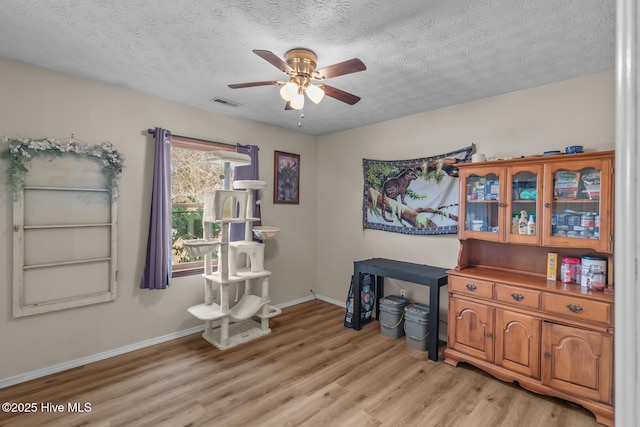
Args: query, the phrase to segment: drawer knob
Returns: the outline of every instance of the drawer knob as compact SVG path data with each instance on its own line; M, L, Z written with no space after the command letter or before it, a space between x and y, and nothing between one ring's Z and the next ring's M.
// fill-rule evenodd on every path
M581 306L573 304L568 304L567 307L571 312L576 313L580 313L583 309Z
M544 359L551 359L551 355L549 353L545 353L544 357L546 358Z
M472 292L476 290L478 288L475 285L471 284L467 284L466 287L468 290Z
M490 340L492 337L492 333L487 333L486 335Z
M515 293L515 292L511 294L512 298L516 301L522 301L524 299L524 295L517 293Z

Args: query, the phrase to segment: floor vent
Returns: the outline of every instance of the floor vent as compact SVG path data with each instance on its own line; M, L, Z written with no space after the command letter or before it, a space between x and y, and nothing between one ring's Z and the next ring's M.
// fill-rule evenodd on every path
M227 99L216 97L215 97L211 99L211 102L218 103L226 106L233 107L237 107L241 106L241 104Z

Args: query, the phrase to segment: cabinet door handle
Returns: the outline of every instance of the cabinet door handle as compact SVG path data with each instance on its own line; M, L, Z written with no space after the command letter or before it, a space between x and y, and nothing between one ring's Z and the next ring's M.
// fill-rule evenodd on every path
M468 290L472 292L476 290L478 288L475 285L471 284L467 284L466 287Z
M491 339L492 337L492 333L487 333L486 336Z
M546 358L544 359L551 359L551 355L549 353L545 353L544 357Z
M502 207L500 208L504 207L504 204L501 202L499 202L498 205L498 207Z
M514 292L514 293L511 294L512 298L517 301L522 301L524 299L524 295L520 294Z
M551 208L551 204L550 203L546 203L544 204L545 208Z
M583 309L581 306L573 304L568 304L567 307L571 312L576 313L580 313Z

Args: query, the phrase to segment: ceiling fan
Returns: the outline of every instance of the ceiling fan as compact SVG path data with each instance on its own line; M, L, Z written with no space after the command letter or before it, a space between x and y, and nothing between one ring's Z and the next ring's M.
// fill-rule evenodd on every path
M316 70L317 58L316 53L304 48L297 48L287 51L284 60L268 50L253 50L253 52L289 76L288 82L279 80L254 82L228 85L231 89L271 85L281 86L280 95L287 102L285 110L293 109L298 110L304 107L304 93L317 105L326 95L351 105L356 104L360 99L360 97L322 83L313 85L312 81L323 81L330 78L365 70L367 66L360 60L355 58L322 68Z

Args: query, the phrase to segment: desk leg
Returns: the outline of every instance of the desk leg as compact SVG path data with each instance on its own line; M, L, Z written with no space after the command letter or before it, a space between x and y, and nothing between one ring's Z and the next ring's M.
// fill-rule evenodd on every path
M376 288L375 292L376 302L376 320L378 320L379 322L380 316L380 312L379 301L384 295L384 276L374 276L376 281Z
M428 319L428 359L434 361L438 361L438 351L439 329L439 304L440 286L437 284L429 285L430 293L430 298L429 303L430 307Z
M362 326L360 321L361 317L361 275L359 269L355 268L354 271L354 277L353 300L353 307L352 328L355 330L360 330Z

